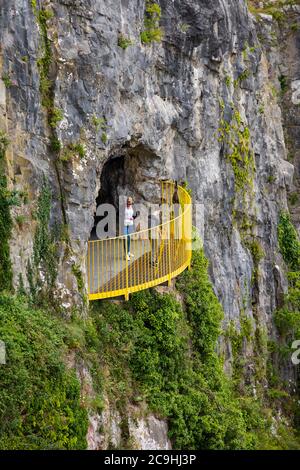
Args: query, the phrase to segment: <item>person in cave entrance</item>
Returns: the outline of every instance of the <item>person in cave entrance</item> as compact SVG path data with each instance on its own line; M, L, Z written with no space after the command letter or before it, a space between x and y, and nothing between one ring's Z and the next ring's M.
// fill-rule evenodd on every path
M127 197L127 203L125 208L124 221L124 234L127 238L127 260L130 261L131 257L134 257L130 250L131 248L131 235L133 234L134 230L134 220L138 217L139 213L140 212L135 212L133 208L133 201L131 197ZM126 239L124 239L125 249L126 251Z
M148 224L149 234L151 246L151 258L150 256L151 265L154 269L159 267L160 253L162 234L162 214L161 210L152 210L148 217Z
M175 180L174 185L174 192L172 198L172 203L175 207L176 206L180 204L180 201L178 191L178 182L179 181Z

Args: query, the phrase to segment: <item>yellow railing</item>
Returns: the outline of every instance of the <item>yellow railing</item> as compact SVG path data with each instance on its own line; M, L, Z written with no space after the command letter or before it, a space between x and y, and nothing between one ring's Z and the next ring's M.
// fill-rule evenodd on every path
M87 268L88 278L88 292L90 300L94 300L122 296L128 301L129 294L167 282L170 284L172 279L189 267L191 262L192 214L191 196L183 187L178 186L179 204L173 205L173 198L175 187L173 182L163 181L161 185L161 224L155 227L136 232L131 235L131 252L135 255L128 261L127 244L127 236L97 240L88 242Z

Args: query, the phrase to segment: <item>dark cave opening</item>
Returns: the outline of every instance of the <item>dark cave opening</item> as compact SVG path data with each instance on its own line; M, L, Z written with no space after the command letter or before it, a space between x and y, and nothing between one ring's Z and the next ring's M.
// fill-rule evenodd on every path
M121 195L119 190L124 187L125 181L125 174L124 169L125 155L111 156L106 163L105 163L101 173L100 182L100 189L96 201L96 208L103 204L110 204L114 206L116 210L117 221L119 216L119 198ZM103 216L97 216L97 210L94 216L94 223L90 238L92 240L96 240L97 238L96 228L98 223L107 215L106 211Z
M100 177L100 189L96 199L96 205L97 209L101 204L110 204L114 206L116 213L116 236L120 235L119 226L119 218L120 212L128 196L133 197L135 205L142 203L147 206L152 203L160 203L160 183L161 161L159 157L141 144L133 148L126 145L117 153L111 155L104 165ZM91 233L90 240L100 239L96 232L97 224L108 215L106 211L103 216L94 215L94 225ZM106 236L111 236L108 232ZM107 225L104 230L107 231Z

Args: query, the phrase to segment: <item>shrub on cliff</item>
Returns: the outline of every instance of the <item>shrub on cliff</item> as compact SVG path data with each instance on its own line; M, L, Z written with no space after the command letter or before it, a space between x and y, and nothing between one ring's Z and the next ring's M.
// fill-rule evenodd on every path
M153 42L161 42L163 35L163 33L159 25L161 17L161 8L157 3L152 0L146 0L146 8L144 20L144 29L140 35L142 43L147 44Z
M285 262L292 271L300 271L300 244L297 232L292 223L290 217L288 213L282 212L280 215L278 227L278 239L280 250Z
M151 411L159 416L167 418L169 426L169 435L176 449L244 449L257 447L258 440L255 434L258 429L262 430L266 424L258 406L244 405L234 394L230 381L225 375L222 362L215 351L222 317L222 309L213 291L207 272L207 261L202 250L194 253L192 270L183 274L176 284L185 301L184 310L171 294L162 295L150 290L133 295L131 301L121 306L108 303L93 304L93 317L98 331L101 348L101 355L110 373L109 382L106 386L112 395L111 400L117 403L121 415L126 416L126 403L146 400Z
M87 416L86 411L81 405L80 398L80 385L73 370L69 370L65 365L63 357L66 350L64 343L66 330L62 322L50 316L47 312L33 309L28 307L25 298L17 299L1 295L0 300L0 338L6 345L6 364L0 365L0 449L86 449Z

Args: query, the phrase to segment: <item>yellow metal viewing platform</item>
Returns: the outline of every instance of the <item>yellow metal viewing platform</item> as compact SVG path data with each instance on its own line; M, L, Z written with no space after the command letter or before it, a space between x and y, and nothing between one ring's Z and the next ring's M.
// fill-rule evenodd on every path
M190 266L191 260L192 225L192 202L190 194L183 187L178 186L179 205L174 206L173 197L175 186L173 182L167 182L163 181L161 185L161 193L162 211L169 214L168 220L160 225L153 228L136 232L131 235L131 251L135 257L127 261L127 249L126 236L89 241L87 260L88 286L89 299L94 300L122 296L128 301L130 293L150 288L166 282L170 284L173 279ZM165 221L164 213L161 220Z

